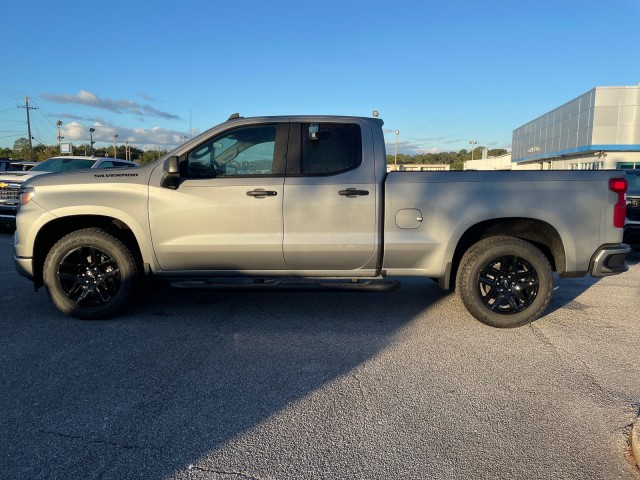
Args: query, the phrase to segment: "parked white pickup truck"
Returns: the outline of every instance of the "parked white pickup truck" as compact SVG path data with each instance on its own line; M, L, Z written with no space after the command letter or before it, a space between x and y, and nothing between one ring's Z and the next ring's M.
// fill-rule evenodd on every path
M147 277L166 279L181 287L220 288L219 277L235 278L231 283L261 288L292 281L322 280L332 287L370 288L388 276L423 276L432 278L444 289L455 287L470 313L484 323L498 327L515 327L535 320L546 310L552 294L554 269L561 277L602 276L625 272L628 246L622 243L627 182L620 171L387 172L382 120L374 118L319 116L243 118L235 116L184 144L157 162L135 169L73 172L35 177L23 185L15 239L15 262L19 273L33 280L36 288L44 285L56 306L65 314L84 319L107 318L124 310Z

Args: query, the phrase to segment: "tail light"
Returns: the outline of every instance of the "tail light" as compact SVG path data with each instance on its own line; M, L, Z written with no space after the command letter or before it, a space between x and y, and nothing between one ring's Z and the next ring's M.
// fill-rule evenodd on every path
M614 208L614 220L613 218L614 227L619 228L624 227L626 214L626 209L625 194L627 191L628 186L626 178L613 178L609 180L609 189L618 195L618 200Z

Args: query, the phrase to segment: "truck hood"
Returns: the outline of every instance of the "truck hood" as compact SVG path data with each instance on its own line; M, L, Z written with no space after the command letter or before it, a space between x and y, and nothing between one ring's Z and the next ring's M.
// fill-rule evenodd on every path
M38 171L34 172L28 171L13 171L9 172L3 172L0 176L0 181L23 182L31 178L45 174L49 174L49 172Z
M48 173L45 175L34 175L24 180L29 180L28 185L33 187L67 184L73 184L77 185L84 184L126 183L147 183L151 170L146 165L141 167L131 168L87 169L56 173L38 172L39 173Z

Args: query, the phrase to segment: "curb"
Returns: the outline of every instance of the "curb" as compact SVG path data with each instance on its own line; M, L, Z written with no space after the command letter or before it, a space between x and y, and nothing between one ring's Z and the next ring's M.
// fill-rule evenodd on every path
M640 467L640 417L632 424L631 437L631 447L637 466Z

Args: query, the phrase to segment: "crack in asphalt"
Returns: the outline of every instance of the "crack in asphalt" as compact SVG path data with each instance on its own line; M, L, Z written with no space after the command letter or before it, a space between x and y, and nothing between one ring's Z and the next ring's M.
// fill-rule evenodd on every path
M229 471L221 470L215 470L207 468L200 467L195 465L189 465L187 470L191 471L195 470L216 475L223 475L233 477L241 478L249 480L263 480L263 478L242 472Z
M605 397L616 400L629 405L633 406L633 404L609 391L597 381L595 376L586 362L571 352L555 344L548 338L544 334L540 329L531 324L529 324L534 336L540 340L542 344L554 351L563 364L576 370L575 365L571 365L572 361L582 366L583 368L582 374L587 378L592 386L600 392Z
M540 329L531 324L528 324L533 334L543 345L556 353L561 362L572 369L576 370L575 365L572 365L568 358L581 365L585 369L581 373L589 380L591 385L599 391L603 397L616 401L629 406L635 411L635 418L628 424L620 426L615 431L627 438L624 455L633 468L636 475L640 473L639 463L633 454L631 443L631 434L633 425L635 421L640 421L640 402L631 402L608 390L597 381L586 362L581 359L571 352L556 345L548 338L544 334Z

